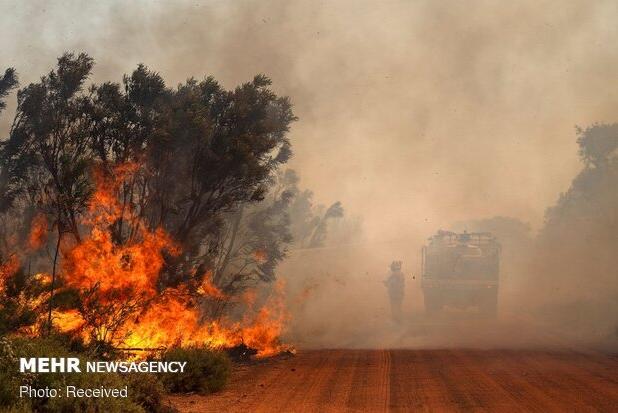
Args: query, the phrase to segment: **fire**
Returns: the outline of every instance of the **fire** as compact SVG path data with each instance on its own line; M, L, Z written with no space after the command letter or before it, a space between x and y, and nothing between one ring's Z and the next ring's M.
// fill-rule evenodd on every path
M85 340L104 340L119 348L159 349L177 345L209 345L215 347L231 347L243 343L258 350L258 356L272 355L286 349L279 341L286 317L282 299L274 299L252 316L247 315L241 322L224 319L203 320L199 304L204 299L226 300L231 299L212 283L212 272L207 272L193 294L183 287L160 290L158 281L165 264L165 256L177 256L181 251L168 233L161 227L151 231L132 210L122 205L116 195L123 182L132 177L136 170L136 165L126 165L113 171L110 177L100 173L95 174L96 189L83 223L90 229L89 233L74 245L63 244L62 275L66 285L81 291L82 303L79 311L54 312L54 323L60 330L80 332ZM122 243L114 242L111 227L121 219L137 229L129 240Z
M82 328L84 324L84 320L77 310L70 310L61 312L59 311L54 311L52 314L52 318L57 326L58 325L61 332L69 332L77 330Z
M95 286L102 292L119 291L125 289L132 289L152 296L156 294L156 282L164 264L163 251L175 256L179 253L179 249L164 230L160 228L150 232L129 209L122 206L114 194L125 179L135 171L136 165L128 164L117 168L114 172L114 179L104 177L102 173L95 173L96 190L90 203L88 213L84 220L91 228L89 236L65 252L63 267L67 282L71 287L88 288ZM129 222L137 222L139 241L118 245L113 242L110 228L119 218Z
M262 263L267 261L268 260L268 256L266 251L261 249L255 250L253 254L256 261Z
M151 296L156 295L156 282L164 263L162 251L167 249L172 252L176 251L170 239L162 229L151 232L144 231L142 241L133 245L119 246L113 244L110 232L96 226L90 232L90 237L79 244L66 253L63 269L67 277L67 283L74 287L89 288L97 284L101 292L118 291L124 289L136 290Z
M288 320L289 316L286 310L283 298L283 294L284 286L283 282L278 282L275 286L275 293L267 303L259 309L257 316L254 320L250 320L246 327L242 331L242 342L252 348L258 349L258 357L265 357L293 349L289 346L279 343L279 337L281 336L283 327Z
M203 296L207 296L218 299L225 299L226 297L224 293L212 283L212 271L209 271L204 275L202 283L198 289L197 288L197 293Z
M28 243L29 247L33 250L37 250L45 243L47 239L48 229L48 223L46 218L44 214L37 214L33 219L31 223L30 234L29 232Z
M11 255L6 262L0 264L0 293L4 292L6 286L6 282L18 271L19 267L19 260L15 255Z
M259 310L256 317L247 316L242 321L234 322L226 320L200 322L199 312L193 307L187 307L184 302L186 298L177 290L172 290L163 296L161 300L148 308L144 314L126 326L129 336L124 342L125 346L131 348L148 348L152 349L177 345L186 346L205 344L214 347L233 347L243 343L252 348L258 350L258 357L271 356L291 348L279 342L283 326L287 317L283 307L281 297L277 297Z

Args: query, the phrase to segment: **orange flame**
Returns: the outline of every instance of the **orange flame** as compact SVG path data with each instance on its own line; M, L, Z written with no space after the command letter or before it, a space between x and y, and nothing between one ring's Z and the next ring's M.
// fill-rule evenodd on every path
M266 262L268 260L268 256L266 251L261 249L259 249L253 252L253 254L254 258L257 262L262 263Z
M151 296L156 294L156 282L164 263L162 251L166 249L175 252L170 239L162 229L158 229L153 232L144 232L142 241L133 245L123 246L114 245L109 232L96 227L91 230L90 237L79 244L66 253L63 267L67 278L67 283L74 287L88 288L98 284L100 291L105 292L128 288L147 293Z
M167 347L176 345L185 346L205 344L214 347L233 347L243 343L248 346L258 351L258 358L273 355L292 348L279 342L286 317L282 299L278 297L260 309L255 319L249 316L239 322L234 322L227 320L201 322L197 308L185 306L183 295L177 290L172 290L165 294L160 301L153 305L140 317L126 326L126 330L129 335L124 342L125 346L132 348L154 348Z
M0 264L0 293L3 293L6 287L6 282L18 271L20 263L18 259L15 255L11 255L6 262Z
M197 293L203 296L206 296L218 299L225 299L226 297L224 293L212 283L212 271L209 271L204 275L203 280L200 286L197 290Z
M33 250L37 250L47 241L48 229L48 223L46 218L44 214L37 214L33 219L31 223L30 234L29 232L28 243L29 247Z
M113 179L101 173L95 173L96 190L92 198L84 223L90 227L90 233L78 244L63 248L62 272L66 284L83 292L89 291L97 293L91 301L105 311L93 311L94 316L76 311L54 313L54 322L63 331L80 331L85 339L89 339L87 319L95 318L99 320L107 317L111 320L105 328L111 335L105 335L116 347L141 348L155 348L206 344L216 347L231 347L243 343L258 350L258 356L272 355L288 348L278 341L286 318L282 299L273 300L257 311L256 317L246 316L241 322L222 319L217 321L203 320L199 308L199 299L206 298L224 300L230 299L212 283L212 273L207 271L195 294L191 295L184 288L169 288L162 292L156 286L165 263L164 252L172 256L180 254L180 250L168 233L161 228L151 231L131 209L121 204L116 194L125 182L131 179L137 168L133 163L115 169L112 173ZM113 242L111 229L121 219L136 228L134 237L123 243ZM118 318L118 325L114 324L113 316L126 310L124 318Z
M52 314L52 318L54 322L59 328L60 332L69 332L81 329L84 325L84 321L83 319L77 310L68 310L66 311L54 311Z
M136 164L127 164L116 168L113 173L114 179L110 179L98 171L95 175L97 189L93 195L85 221L92 226L88 237L64 253L63 269L68 285L77 288L91 288L96 285L100 292L137 291L150 297L156 295L156 283L164 263L163 250L175 256L180 252L168 234L161 228L151 231L136 217L130 209L122 206L115 194L123 182L135 172ZM136 224L139 241L117 246L113 241L110 228L119 218Z

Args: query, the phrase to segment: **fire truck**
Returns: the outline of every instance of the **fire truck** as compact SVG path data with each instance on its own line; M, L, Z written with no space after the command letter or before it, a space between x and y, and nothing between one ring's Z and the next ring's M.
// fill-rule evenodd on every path
M498 294L500 255L501 248L496 238L490 233L485 232L471 233L466 232L460 233L440 230L430 238L422 250L421 286L423 290L425 309L428 314L440 312L446 308L457 309L475 309L481 313L492 316L496 316Z

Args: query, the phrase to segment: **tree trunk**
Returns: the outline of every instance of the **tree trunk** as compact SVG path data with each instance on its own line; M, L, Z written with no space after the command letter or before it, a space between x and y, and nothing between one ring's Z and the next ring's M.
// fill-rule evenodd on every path
M56 245L53 264L52 273L52 277L50 289L50 294L48 316L48 337L51 333L52 323L52 312L54 293L56 274L57 261L62 234L62 232L58 230L58 239Z

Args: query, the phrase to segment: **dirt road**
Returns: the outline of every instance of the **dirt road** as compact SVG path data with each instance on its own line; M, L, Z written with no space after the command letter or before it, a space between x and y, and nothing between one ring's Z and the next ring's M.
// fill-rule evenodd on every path
M183 412L316 412L365 411L369 412L450 411L618 411L618 357L574 352L450 350L326 350L303 352L293 357L240 368L235 371L230 385L222 392L209 396L174 396L171 402Z

